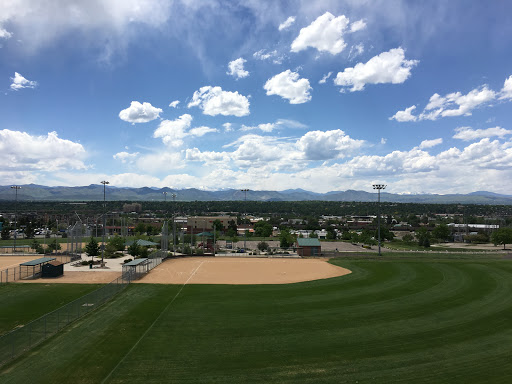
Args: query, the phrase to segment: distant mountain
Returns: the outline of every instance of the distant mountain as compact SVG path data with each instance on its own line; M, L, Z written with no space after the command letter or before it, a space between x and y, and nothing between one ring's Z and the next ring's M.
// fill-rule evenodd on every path
M107 186L106 191L107 201L159 201L172 201L172 193L176 193L178 201L225 201L244 200L246 194L238 189L227 189L216 191L206 191L193 188L178 190L167 188L156 188L152 187L132 188ZM353 190L339 191L331 191L327 193L317 193L300 189L290 189L283 191L259 191L253 190L247 191L247 200L254 201L313 201L311 200L350 202L375 202L378 194L362 191ZM512 205L512 196L483 191L479 191L466 194L451 194L447 195L431 194L403 195L381 192L381 201L386 202L410 203L467 204L481 204ZM23 201L99 201L103 199L103 185L94 185L74 187L50 187L33 184L23 185L18 192L18 200ZM0 200L6 201L15 199L14 191L10 186L0 186ZM167 191L167 197L162 193Z

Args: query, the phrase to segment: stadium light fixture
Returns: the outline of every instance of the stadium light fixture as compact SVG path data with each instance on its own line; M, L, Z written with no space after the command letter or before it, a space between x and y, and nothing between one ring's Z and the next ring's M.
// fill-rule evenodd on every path
M104 200L103 209L104 207L103 214L103 226L102 245L102 257L101 266L104 266L104 258L105 240L106 220L106 185L110 183L109 182L104 180L105 181L101 181L101 185L102 183L104 187Z
M381 184L373 184L373 189L376 189L378 192L378 255L381 256L381 242L380 223L380 215L381 217L380 208L380 191L386 188L387 185Z
M14 234L14 241L13 254L16 253L16 249L17 231L17 198L18 190L21 189L21 186L10 186L12 187L10 188L15 190L15 215Z

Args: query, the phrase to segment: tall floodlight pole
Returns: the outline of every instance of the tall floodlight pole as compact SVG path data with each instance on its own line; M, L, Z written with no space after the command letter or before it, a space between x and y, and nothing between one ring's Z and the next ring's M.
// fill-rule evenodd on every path
M242 192L244 192L244 207L245 215L247 210L246 204L247 198L247 191L248 193L249 189L241 189ZM245 229L244 231L244 251L245 253L247 249L246 246L246 240L247 234Z
M106 185L110 183L107 181L101 181L101 185L102 183L104 187L104 200L103 209L104 207L103 214L103 225L102 244L102 259L101 264L103 267L104 261L104 256L105 240L106 220Z
M381 214L380 211L380 191L386 188L386 185L382 184L373 184L373 189L377 189L378 191L378 255L381 256L381 246L380 219Z
M175 217L176 213L175 204L175 200L177 196L174 192L171 196L173 200L173 217L172 215L173 223L173 256L176 256L175 250L176 248L176 226Z
M21 186L10 186L12 187L10 188L15 190L15 215L14 234L14 244L13 253L16 253L16 248L17 230L17 198L18 190L21 189Z

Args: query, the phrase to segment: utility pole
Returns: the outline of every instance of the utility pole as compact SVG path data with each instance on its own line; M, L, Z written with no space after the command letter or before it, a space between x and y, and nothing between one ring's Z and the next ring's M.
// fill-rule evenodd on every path
M176 250L175 252L176 246L176 226L175 217L176 213L175 204L175 200L177 196L174 192L171 196L173 200L173 217L172 215L173 223L173 256L176 256Z
M101 181L101 185L102 183L104 187L104 191L103 218L103 227L102 246L102 257L101 266L105 265L104 264L104 258L105 240L106 220L106 185L110 183L107 181Z
M378 255L381 256L381 242L380 223L380 215L381 217L380 210L380 191L386 188L386 185L382 184L373 184L373 189L377 189L378 191Z
M244 192L244 214L246 217L247 213L247 209L246 205L247 197L247 191L248 193L249 189L241 189L242 192ZM245 232L248 230L244 229L244 252L246 252L247 251L246 244L247 233Z
M21 186L10 186L12 187L10 188L15 190L15 215L14 234L14 243L13 254L17 253L16 252L16 248L17 232L17 198L18 190L21 189Z

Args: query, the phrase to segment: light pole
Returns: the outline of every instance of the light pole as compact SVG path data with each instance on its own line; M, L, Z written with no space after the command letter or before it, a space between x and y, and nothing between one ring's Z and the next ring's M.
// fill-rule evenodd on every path
M175 252L176 246L176 237L175 235L176 231L175 216L176 212L175 205L175 200L177 196L174 192L171 196L173 200L173 217L172 215L173 221L173 256L176 256Z
M14 243L13 254L16 253L16 248L17 230L17 198L18 190L21 189L21 186L10 186L12 187L10 188L15 190L15 216L14 235Z
M378 255L381 256L381 246L380 227L380 215L381 217L380 210L380 191L386 188L386 185L382 184L373 184L373 189L377 189L378 191Z
M106 219L106 185L110 183L109 182L104 180L105 181L101 181L101 185L102 183L104 187L104 200L103 209L104 207L103 214L103 225L102 244L102 257L101 266L105 265L104 264L104 259L105 239Z
M241 189L242 192L244 192L244 209L246 215L246 208L247 192L250 190L248 189ZM246 252L246 240L247 234L245 228L244 230L244 252Z

